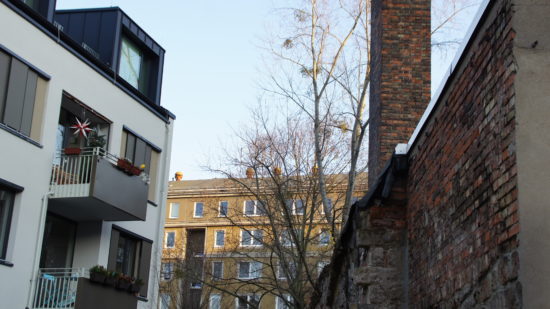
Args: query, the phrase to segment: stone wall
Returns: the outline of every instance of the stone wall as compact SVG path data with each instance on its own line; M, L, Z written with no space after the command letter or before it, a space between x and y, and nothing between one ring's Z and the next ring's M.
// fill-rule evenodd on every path
M384 171L381 183L365 197L352 206L351 213L351 218L344 227L329 266L324 269L319 280L317 290L322 292L312 297L311 308L400 308L407 303L406 277L407 273L406 250L406 156L393 156L391 161L401 163L392 164Z
M521 291L518 278L518 241L519 223L517 193L517 176L515 148L515 101L514 82L516 71L512 47L515 34L511 26L512 12L511 1L492 1L494 6L488 9L489 14L477 32L476 38L446 89L427 124L409 153L410 171L409 169L407 215L409 243L410 280L409 287L411 308L425 308L430 307L447 308L454 307L473 308L488 304L490 308L517 308L521 303Z

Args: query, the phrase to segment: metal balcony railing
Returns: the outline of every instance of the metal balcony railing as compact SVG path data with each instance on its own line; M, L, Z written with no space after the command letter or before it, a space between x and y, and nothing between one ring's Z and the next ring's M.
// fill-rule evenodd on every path
M88 271L82 268L50 268L48 269L39 269L37 277L33 309L62 308L73 308L76 301L78 280L80 277L89 278L89 274Z
M98 159L104 159L116 166L118 162L119 158L107 152L103 149L99 147L83 148L79 154L67 154L63 151L57 153L54 162L50 186L50 191L53 192L53 198L76 197L83 197L90 195L90 185L93 180L93 176L95 165ZM148 175L142 172L139 177L147 184L149 181Z

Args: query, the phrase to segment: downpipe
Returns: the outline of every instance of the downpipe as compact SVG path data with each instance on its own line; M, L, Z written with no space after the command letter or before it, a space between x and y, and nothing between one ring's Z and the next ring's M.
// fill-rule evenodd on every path
M54 192L48 191L42 198L40 213L40 217L39 224L37 231L35 249L35 253L33 259L31 277L29 281L30 286L28 290L29 291L26 309L32 308L33 297L35 290L36 285L35 283L36 277L38 273L38 265L40 257L42 244L43 240L45 220L48 201L49 197L53 196Z

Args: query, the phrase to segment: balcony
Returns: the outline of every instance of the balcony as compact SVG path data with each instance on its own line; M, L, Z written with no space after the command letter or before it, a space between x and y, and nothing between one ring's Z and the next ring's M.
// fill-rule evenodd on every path
M111 309L135 309L137 306L137 298L133 295L125 291L120 291L111 286L106 286L99 284L90 282L88 272L83 269L40 269L37 276L36 287L34 294L34 300L32 309L45 309L54 308L77 309L90 309L94 308Z
M120 160L116 157L100 148L86 148L75 154L67 154L67 150L57 155L53 166L50 188L51 193L48 210L71 220L79 222L86 221L128 221L145 220L147 207L148 185L148 176L143 173L137 176L122 170L117 166Z

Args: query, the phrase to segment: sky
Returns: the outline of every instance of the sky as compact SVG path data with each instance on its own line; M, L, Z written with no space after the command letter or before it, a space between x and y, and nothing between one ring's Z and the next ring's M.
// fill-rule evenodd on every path
M176 115L172 149L170 175L178 171L184 172L184 179L202 179L216 177L200 168L206 163L208 158L218 156L224 142L230 139L235 129L247 122L250 107L255 104L260 93L256 81L261 78L263 62L262 57L261 39L265 34L265 23L273 14L275 0L213 0L207 1L173 0L158 1L136 0L57 0L57 9L85 8L118 6L166 50L164 69L161 104ZM453 51L433 56L432 89L437 87L445 70L454 56ZM462 14L459 25L452 30L461 38L477 8L473 7Z

